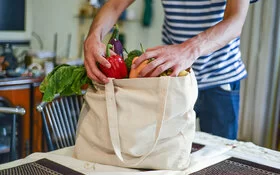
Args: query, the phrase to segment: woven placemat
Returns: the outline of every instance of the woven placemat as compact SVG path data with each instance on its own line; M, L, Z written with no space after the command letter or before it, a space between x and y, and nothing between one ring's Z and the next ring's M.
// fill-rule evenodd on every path
M196 172L191 174L192 175L280 175L280 169L278 169L263 165L249 161L232 157L216 164L208 167Z
M0 170L0 175L82 175L82 173L80 173L69 168L52 161L44 158L37 161L25 164L11 168L2 170Z

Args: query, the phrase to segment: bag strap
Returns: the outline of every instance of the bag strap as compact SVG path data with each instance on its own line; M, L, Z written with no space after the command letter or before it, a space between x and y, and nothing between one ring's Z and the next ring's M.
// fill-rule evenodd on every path
M106 100L109 129L110 136L114 151L116 155L119 159L121 161L126 165L131 166L136 166L139 164L148 156L153 152L156 146L159 139L165 114L166 105L167 97L168 90L170 77L168 76L162 76L164 77L159 77L159 91L158 89L159 97L159 102L161 102L158 107L159 115L157 118L155 135L155 139L152 148L145 154L139 157L133 159L127 160L124 159L121 152L120 139L119 129L118 122L117 108L114 89L113 79L109 79L109 83L106 84L105 87Z

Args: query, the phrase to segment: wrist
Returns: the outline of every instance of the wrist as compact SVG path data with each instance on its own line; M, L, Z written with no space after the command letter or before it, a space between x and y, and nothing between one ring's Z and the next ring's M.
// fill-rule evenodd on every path
M186 49L189 54L190 52L191 57L193 60L194 61L199 57L202 55L202 49L200 43L197 39L193 38L192 38L188 40L183 43L182 44L185 51Z
M88 33L87 39L93 40L92 39L99 41L102 41L102 38L100 32L94 31L92 31Z
M88 33L88 38L91 38L100 39L98 40L102 41L102 28L96 24L94 23L93 22Z

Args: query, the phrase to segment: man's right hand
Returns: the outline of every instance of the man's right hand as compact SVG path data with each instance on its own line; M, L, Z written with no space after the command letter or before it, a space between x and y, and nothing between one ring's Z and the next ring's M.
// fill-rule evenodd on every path
M110 63L106 60L105 56L106 50L106 46L100 41L99 37L95 37L93 34L88 36L84 43L84 55L85 57L84 64L87 71L87 74L89 78L99 83L106 84L104 83L108 83L108 79L99 69L97 64L101 64L106 67L110 68L111 67Z
M99 10L97 14L94 19L90 29L89 34L84 44L84 51L85 59L84 64L87 71L88 77L96 82L104 84L109 82L108 78L99 70L97 64L101 64L106 67L110 68L111 67L110 63L106 60L105 56L106 50L106 46L102 42L104 37L110 30L116 22L121 14L129 5L136 0L108 0ZM111 54L116 54L111 51Z

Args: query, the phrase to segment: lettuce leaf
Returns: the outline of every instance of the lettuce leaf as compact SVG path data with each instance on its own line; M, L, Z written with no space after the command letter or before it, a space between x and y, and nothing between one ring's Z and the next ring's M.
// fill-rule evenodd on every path
M56 66L44 79L40 85L40 86L39 88L42 93L44 93L48 85L50 79L56 71L60 68L66 66L70 66L66 64L61 64L63 65Z
M65 65L66 64L58 66L52 71L48 75L43 81L40 86L40 90L43 94L43 101L48 102L52 101L54 98L56 94L58 94L62 96L68 96L76 94L78 95L82 94L81 87L86 84L91 84L91 81L87 76L86 70L84 66L73 66Z

